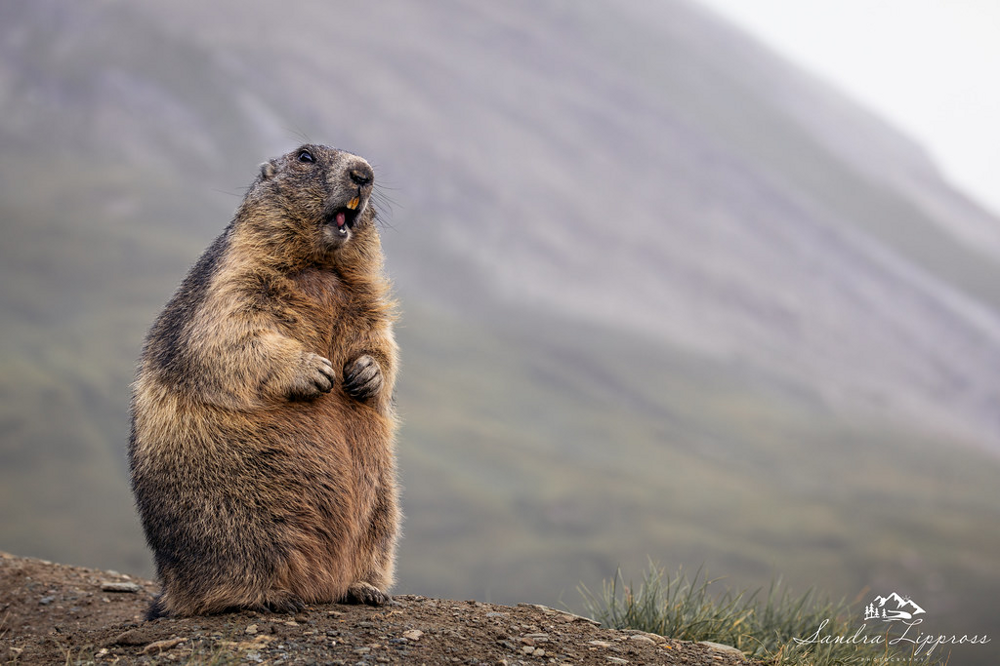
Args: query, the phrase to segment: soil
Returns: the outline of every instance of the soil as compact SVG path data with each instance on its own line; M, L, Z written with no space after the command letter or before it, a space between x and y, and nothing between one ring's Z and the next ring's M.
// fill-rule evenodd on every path
M592 620L543 606L523 604L513 607L469 601L453 601L409 595L396 596L392 606L374 607L335 604L310 606L295 615L243 612L191 618L163 618L145 623L142 618L157 584L115 572L55 564L41 560L17 557L0 552L0 664L335 664L373 666L380 664L449 664L536 665L683 664L689 666L731 666L752 664L731 647L679 641L641 632L602 629Z

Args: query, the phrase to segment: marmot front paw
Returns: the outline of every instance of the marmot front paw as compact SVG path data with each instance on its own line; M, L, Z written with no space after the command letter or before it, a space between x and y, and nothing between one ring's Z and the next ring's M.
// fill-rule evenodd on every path
M289 399L310 399L315 398L324 393L329 393L334 385L335 374L331 362L324 357L314 353L306 353L301 357L300 366L292 382L289 392Z
M353 397L360 400L365 400L375 395L381 388L383 384L382 371L377 361L371 356L367 354L363 354L356 359L346 364L344 370L344 390Z

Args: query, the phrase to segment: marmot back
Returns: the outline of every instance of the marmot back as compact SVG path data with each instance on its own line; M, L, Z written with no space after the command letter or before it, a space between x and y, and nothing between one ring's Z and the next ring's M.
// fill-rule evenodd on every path
M289 611L308 603L346 601L379 604L386 602L392 582L399 520L394 450L395 420L392 403L398 351L391 331L394 314L372 205L373 171L363 158L325 146L307 145L263 165L231 222L200 258L151 328L145 342L132 397L132 428L129 452L133 491L148 543L152 549L163 590L149 614L192 615L242 608Z

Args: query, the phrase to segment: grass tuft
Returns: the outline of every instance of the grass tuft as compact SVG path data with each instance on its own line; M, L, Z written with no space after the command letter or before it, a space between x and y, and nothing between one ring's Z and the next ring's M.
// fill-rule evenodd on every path
M844 601L834 602L811 589L798 597L782 586L781 580L774 581L766 590L733 590L719 585L720 578L710 579L700 567L691 579L680 569L669 577L661 567L651 563L640 584L626 583L619 569L598 595L583 586L579 587L588 613L606 627L646 631L679 640L715 642L735 647L748 656L774 666L835 666L861 664L868 666L930 666L947 663L937 655L916 655L888 645L887 636L868 631L869 642L852 641L806 642L822 627L818 637L831 636L855 637L861 624ZM879 636L881 640L876 643L870 641Z

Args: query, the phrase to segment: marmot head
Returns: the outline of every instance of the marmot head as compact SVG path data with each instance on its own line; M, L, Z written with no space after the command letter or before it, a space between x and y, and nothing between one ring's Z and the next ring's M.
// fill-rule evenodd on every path
M257 240L280 246L288 253L302 259L323 262L369 236L377 236L374 226L375 211L369 204L374 184L374 171L367 161L356 155L322 145L306 144L289 153L261 164L259 175L247 193L240 216L250 226Z

